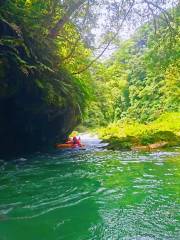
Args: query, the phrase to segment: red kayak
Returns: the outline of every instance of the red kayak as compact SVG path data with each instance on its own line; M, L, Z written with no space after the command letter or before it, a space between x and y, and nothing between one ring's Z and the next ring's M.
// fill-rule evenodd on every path
M56 148L64 149L65 148L80 148L86 146L83 144L78 145L80 144L66 143L64 144L56 144Z

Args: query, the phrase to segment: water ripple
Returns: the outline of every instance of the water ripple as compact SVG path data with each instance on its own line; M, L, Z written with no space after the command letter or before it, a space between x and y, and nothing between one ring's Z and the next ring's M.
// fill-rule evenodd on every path
M166 239L171 240L178 240L180 233L179 216L178 208L179 210L180 183L179 176L180 166L179 162L180 158L177 152L163 152L145 153L96 150L91 148L84 151L69 151L57 152L50 154L37 154L31 157L16 159L12 162L7 162L0 160L0 234L6 240L16 239L20 240L26 238L26 240L39 239L56 240L60 239L67 240L81 240L85 239L90 240L120 240L130 240L134 239L141 240L162 240ZM45 230L46 238L42 237Z

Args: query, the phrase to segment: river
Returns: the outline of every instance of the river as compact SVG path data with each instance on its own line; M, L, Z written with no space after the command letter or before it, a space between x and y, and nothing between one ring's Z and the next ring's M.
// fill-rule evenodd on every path
M160 151L144 153L127 151L111 151L101 148L101 143L95 138L85 136L83 140L87 143L87 148L83 150L66 150L62 151L58 150L53 152L44 154L38 153L9 161L0 160L0 240L122 240L172 240L180 239L180 156L179 150L175 149L167 151Z

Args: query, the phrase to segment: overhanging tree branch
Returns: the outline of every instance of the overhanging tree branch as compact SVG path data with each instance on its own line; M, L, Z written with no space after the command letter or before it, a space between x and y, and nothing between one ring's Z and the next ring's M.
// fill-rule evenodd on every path
M60 32L64 26L66 22L67 23L69 21L71 16L87 1L85 0L78 0L80 1L74 0L73 4L72 4L64 15L56 24L49 32L49 37L53 38L57 37Z
M133 7L135 2L135 0L133 0L128 10L125 14L119 26L119 29L117 31L110 40L106 46L100 54L94 59L85 67L74 73L72 74L76 75L74 74L79 74L85 71L95 63L104 53L108 48L113 41L118 35L120 30L121 30L122 26L124 23L126 19Z
M163 8L159 6L159 5L147 0L144 0L144 2L148 5L149 9L153 12L152 8L149 6L153 6L156 10L157 9L163 14L164 18L170 29L170 30L174 30L173 29L171 25L171 22L172 18L169 12L167 11Z
M70 53L65 57L61 60L63 61L61 62L66 61L73 56L74 52L76 51L76 47L77 47L79 40L80 42L81 37L80 33L79 35L75 41L75 43L74 43L72 48L71 49ZM89 0L86 8L86 10L85 14L82 24L82 26L83 28L86 21L89 9Z

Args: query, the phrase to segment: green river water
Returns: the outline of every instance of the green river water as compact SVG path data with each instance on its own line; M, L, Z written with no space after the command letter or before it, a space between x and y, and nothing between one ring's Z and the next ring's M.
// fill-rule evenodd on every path
M53 153L45 154L36 154L32 156L16 159L10 162L0 160L0 240L120 240L147 240L162 239L173 240L180 239L180 216L179 212L180 206L180 157L179 152L175 149L170 151L145 153L129 152L116 152L93 148L88 148L83 151L77 150L57 151Z

